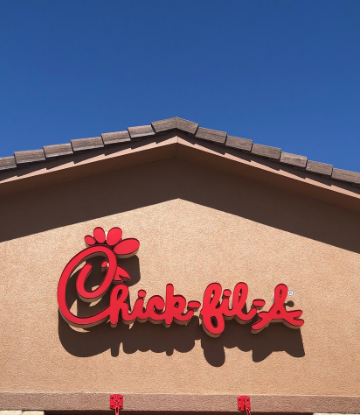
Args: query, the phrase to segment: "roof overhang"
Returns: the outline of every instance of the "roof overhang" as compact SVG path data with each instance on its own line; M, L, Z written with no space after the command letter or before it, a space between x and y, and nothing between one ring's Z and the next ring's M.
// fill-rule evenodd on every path
M331 204L355 211L360 211L360 195L359 189L350 184L312 173L304 169L299 169L229 147L225 147L212 142L203 141L178 130L174 130L165 134L145 137L140 141L125 142L108 147L97 148L93 150L52 159L39 163L32 163L21 168L3 171L0 176L0 196L29 191L36 188L48 186L110 171L138 165L168 158L176 157L269 185L324 201Z

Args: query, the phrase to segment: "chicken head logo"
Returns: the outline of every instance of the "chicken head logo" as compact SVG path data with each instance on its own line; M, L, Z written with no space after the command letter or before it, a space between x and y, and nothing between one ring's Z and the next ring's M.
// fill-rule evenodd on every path
M67 322L72 325L82 327L90 327L106 320L109 314L109 307L96 315L83 318L78 317L71 313L66 303L66 287L69 279L75 270L81 263L85 262L85 264L79 273L76 283L77 292L80 299L86 302L92 302L102 298L109 289L113 283L119 283L131 278L126 269L117 264L117 258L128 258L134 255L138 252L141 243L135 238L122 239L122 230L117 227L112 228L107 235L102 228L98 227L93 230L93 236L88 235L84 237L87 248L78 253L66 266L60 278L58 289L58 301L60 313ZM102 256L104 259L101 265L106 274L102 282L99 287L92 291L86 290L85 283L92 269L92 265L87 260L96 256Z

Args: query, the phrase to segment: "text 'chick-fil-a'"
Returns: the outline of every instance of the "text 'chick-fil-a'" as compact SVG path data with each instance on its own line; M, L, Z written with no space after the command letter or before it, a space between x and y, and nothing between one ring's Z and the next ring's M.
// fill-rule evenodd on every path
M136 301L131 305L129 290L125 282L130 279L129 273L117 263L117 258L129 258L138 252L140 245L139 241L134 238L122 239L122 232L120 228L114 227L106 234L102 228L98 227L94 229L93 236L85 236L86 248L73 257L66 266L60 278L58 288L58 304L60 313L69 324L76 327L89 328L109 320L111 327L116 327L120 319L123 323L130 324L136 321L143 322L149 321L156 324L162 323L169 328L173 322L184 325L188 323L194 315L195 311L201 308L200 315L204 332L213 337L217 337L225 330L225 321L234 319L241 324L252 323L251 329L253 333L258 333L265 328L272 322L281 322L291 328L299 328L305 323L301 318L302 310L287 310L286 300L288 293L288 287L284 284L280 284L275 287L273 303L268 311L260 311L265 305L265 301L261 299L254 299L248 311L246 305L248 294L248 287L246 283L242 282L237 283L232 291L228 289L223 289L219 283L213 283L207 286L204 293L202 303L194 300L188 302L184 296L176 294L172 284L167 284L165 296L155 295L146 300L146 291L141 288L138 292ZM110 298L109 305L98 313L85 317L77 316L71 312L66 300L66 291L69 280L82 263L85 263L78 273L76 281L76 290L79 297L82 301L91 303L100 300L110 289ZM104 257L101 266L106 273L100 285L95 289L90 291L85 288L85 283L92 270L92 265L88 260L94 257Z

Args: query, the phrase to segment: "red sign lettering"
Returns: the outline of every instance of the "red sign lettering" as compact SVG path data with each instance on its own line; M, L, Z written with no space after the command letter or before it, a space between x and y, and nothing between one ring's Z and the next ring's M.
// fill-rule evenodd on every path
M182 295L175 294L174 287L171 283L167 285L165 299L158 295L154 295L145 302L146 290L139 290L134 304L130 308L129 290L125 282L131 278L124 268L117 264L117 258L127 258L136 254L140 246L139 241L134 238L122 239L122 231L118 228L112 228L106 235L103 229L98 227L94 229L93 236L86 236L85 241L88 247L75 256L66 266L60 278L58 289L58 303L60 312L64 319L72 326L88 328L109 320L111 327L116 327L121 315L121 321L127 324L150 321L155 324L163 323L167 328L174 322L178 324L187 324L194 315L195 311L201 307L200 316L205 333L213 337L217 337L225 330L225 321L235 318L240 324L252 323L252 333L258 333L272 322L281 322L292 328L300 328L305 322L300 318L302 310L288 311L285 303L288 291L286 284L279 284L274 290L274 302L268 311L260 311L265 305L265 301L260 299L254 299L248 312L246 308L248 289L247 284L243 282L236 284L233 290L225 289L218 283L212 283L206 289L203 297L202 308L200 302L193 300L188 302ZM99 300L110 289L110 304L100 312L87 317L80 317L73 314L66 303L66 290L68 281L81 263L85 263L78 275L76 283L77 294L82 301L91 302ZM85 283L92 269L92 264L86 261L95 256L105 257L101 265L106 273L101 284L95 290L90 291L85 288Z

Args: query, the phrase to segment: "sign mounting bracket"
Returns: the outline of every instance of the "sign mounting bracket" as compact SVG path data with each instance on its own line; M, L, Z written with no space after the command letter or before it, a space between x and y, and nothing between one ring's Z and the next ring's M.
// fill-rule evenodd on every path
M115 415L119 415L120 410L124 409L123 408L123 395L119 394L114 394L110 395L110 409L114 409L115 411Z

